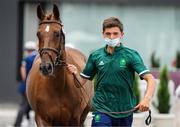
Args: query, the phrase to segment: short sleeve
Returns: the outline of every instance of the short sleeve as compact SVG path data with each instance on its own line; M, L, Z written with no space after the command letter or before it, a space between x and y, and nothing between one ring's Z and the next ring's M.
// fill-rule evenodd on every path
M150 72L144 64L144 63L141 57L138 52L135 51L132 56L131 61L132 68L133 68L135 72L137 72L141 79L142 79L145 74L150 73Z
M91 80L93 79L96 73L96 69L95 62L93 58L93 55L91 54L88 59L88 60L84 69L80 74L80 76L82 76L84 78Z
M23 60L21 63L21 65L26 66L26 61Z
M27 64L27 57L23 59L21 63L21 65L26 66Z

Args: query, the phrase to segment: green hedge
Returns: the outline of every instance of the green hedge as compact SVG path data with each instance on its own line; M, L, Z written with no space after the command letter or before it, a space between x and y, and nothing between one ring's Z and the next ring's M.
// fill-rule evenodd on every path
M176 56L176 68L180 68L180 51L177 51Z
M140 95L141 97L140 93L139 84L139 79L138 81L139 78L136 74L135 77L133 88L134 96L135 94L137 105L140 101Z
M158 96L158 104L157 108L160 114L161 113L169 113L170 106L169 101L170 103L170 95L169 91L168 86L169 79L168 70L167 66L164 66L160 73L160 81L158 89L157 98Z
M160 59L155 57L155 52L153 52L151 56L151 67L154 68L159 68L160 66Z

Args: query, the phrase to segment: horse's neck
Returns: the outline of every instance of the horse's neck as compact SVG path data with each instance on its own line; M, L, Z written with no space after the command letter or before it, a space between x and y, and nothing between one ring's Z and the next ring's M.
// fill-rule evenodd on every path
M51 85L52 90L57 91L59 94L63 92L65 88L65 67L59 67L61 68L57 68L55 71L55 73L50 79L49 77L49 81L53 84L50 84L54 86L52 87Z
M53 81L54 79L55 89L61 90L59 91L63 91L65 87L65 75L66 71L65 73L66 69L66 65L61 65L63 66L58 66L55 71L55 72L54 78ZM65 52L64 52L62 57L60 58L65 62L66 61Z

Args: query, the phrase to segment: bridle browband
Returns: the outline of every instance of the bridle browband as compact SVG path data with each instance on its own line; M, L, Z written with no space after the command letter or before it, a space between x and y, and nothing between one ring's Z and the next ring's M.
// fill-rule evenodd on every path
M57 66L61 66L66 64L65 61L65 60L60 59L61 56L63 52L62 53L62 49L60 49L60 47L57 49L49 47L44 47L46 48L39 49L39 51L38 51L41 57L43 54L47 54L51 61L53 65L53 67ZM41 22L40 21L39 25L45 24L49 24L54 23L60 25L62 28L63 26L63 24L62 23L58 21L53 21L45 20ZM51 56L48 52L49 51L51 51L55 53L56 55L55 61L54 62ZM62 33L64 32L59 32ZM61 40L61 35L60 38Z
M41 22L40 21L39 25L43 24L47 24L54 23L59 24L62 28L63 26L63 24L61 22L57 21L53 20L55 21L45 20Z

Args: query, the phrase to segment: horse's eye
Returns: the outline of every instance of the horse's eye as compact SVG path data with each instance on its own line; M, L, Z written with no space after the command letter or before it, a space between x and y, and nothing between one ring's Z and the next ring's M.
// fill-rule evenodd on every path
M58 32L54 32L54 35L57 37L61 36L60 35L60 33Z
M39 37L40 36L40 32L37 32L37 36Z

